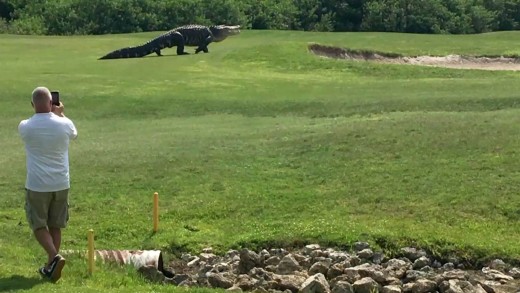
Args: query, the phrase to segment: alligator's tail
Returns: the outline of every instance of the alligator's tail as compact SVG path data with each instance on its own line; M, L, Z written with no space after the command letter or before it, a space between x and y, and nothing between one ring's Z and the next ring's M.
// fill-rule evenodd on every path
M182 35L178 32L174 30L171 30L151 40L144 44L138 46L132 47L128 47L124 48L111 52L104 56L98 60L107 59L132 58L145 56L155 52L159 55L161 50L165 48L170 48L174 46L178 46L178 54L181 54L183 52L184 44L184 39Z
M154 52L153 48L151 47L149 43L147 43L142 45L138 46L122 48L109 53L103 57L99 58L99 60L108 59L131 58L141 57L145 56Z

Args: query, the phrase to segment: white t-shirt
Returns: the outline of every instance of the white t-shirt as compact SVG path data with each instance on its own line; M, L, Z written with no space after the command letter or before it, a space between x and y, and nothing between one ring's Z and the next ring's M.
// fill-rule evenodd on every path
M42 192L51 192L58 191L70 188L68 147L70 140L77 138L77 131L72 121L65 117L58 116L53 113L36 113L29 119L21 121L18 128L19 133L25 143L27 176L25 187L31 191Z

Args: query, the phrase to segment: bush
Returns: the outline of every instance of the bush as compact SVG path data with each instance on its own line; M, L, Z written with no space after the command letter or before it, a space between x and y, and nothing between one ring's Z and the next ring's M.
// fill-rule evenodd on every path
M420 33L477 33L498 30L511 30L520 29L520 0L515 0L0 0L0 32L8 32L24 34L51 34L56 35L124 33L145 31L166 30L185 24L239 24L246 28L259 29L288 29L326 31L382 31Z

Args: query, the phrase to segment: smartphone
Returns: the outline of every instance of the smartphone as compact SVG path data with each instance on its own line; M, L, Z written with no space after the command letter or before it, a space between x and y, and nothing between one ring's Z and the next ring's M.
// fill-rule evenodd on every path
M51 91L52 100L52 104L58 106L60 105L59 95L59 91Z

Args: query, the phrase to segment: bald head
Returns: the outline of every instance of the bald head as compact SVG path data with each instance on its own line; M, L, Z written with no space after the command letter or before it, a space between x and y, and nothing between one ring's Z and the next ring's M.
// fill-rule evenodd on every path
M48 88L44 87L38 87L33 90L32 95L32 103L34 107L36 113L46 113L51 112L52 107L51 102L52 104L52 97L50 92Z

